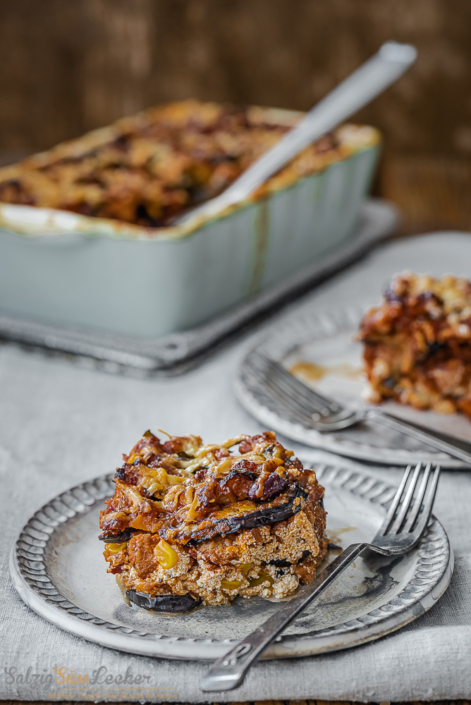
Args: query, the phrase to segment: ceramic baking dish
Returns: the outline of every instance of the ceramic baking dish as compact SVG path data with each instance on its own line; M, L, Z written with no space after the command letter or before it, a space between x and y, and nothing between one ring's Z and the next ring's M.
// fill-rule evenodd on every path
M47 323L101 330L128 336L151 338L193 327L272 286L346 242L352 234L361 205L369 187L378 153L379 134L373 127L346 125L336 131L346 156L323 169L302 178L274 179L270 188L218 217L178 227L146 228L70 212L29 206L0 203L0 312ZM114 126L97 131L35 157L40 164L50 154L77 152L81 145L99 144L115 135L122 121ZM267 119L295 124L300 113L266 109Z

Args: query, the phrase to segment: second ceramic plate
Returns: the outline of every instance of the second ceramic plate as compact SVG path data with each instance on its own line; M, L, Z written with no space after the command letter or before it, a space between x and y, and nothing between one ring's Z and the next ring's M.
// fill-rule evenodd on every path
M449 468L470 468L466 464L398 432L367 422L337 432L321 433L301 423L267 395L262 385L249 371L247 361L259 351L279 361L306 383L334 398L346 406L365 407L362 395L365 388L361 362L362 346L354 340L362 314L368 306L360 305L318 315L299 317L278 326L275 334L263 339L248 355L241 366L235 388L238 399L247 410L268 428L276 430L289 438L311 446L354 458L383 463L400 465L422 461L438 462ZM412 409L389 401L384 408L397 416L471 442L471 422L462 415L444 415Z

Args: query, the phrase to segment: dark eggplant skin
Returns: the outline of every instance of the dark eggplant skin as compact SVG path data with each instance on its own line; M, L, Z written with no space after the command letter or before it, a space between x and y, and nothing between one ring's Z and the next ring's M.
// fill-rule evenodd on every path
M270 565L274 565L280 568L287 568L293 565L297 565L302 562L312 554L309 550L305 550L302 554L299 560L294 564L284 559L277 560L277 559L270 561Z
M256 511L241 515L220 519L215 521L212 526L193 532L190 537L191 543L197 543L218 535L229 535L247 529L251 529L286 520L295 514L303 507L304 501L308 498L308 493L300 484L296 482L290 488L286 494L286 502L277 506L269 506ZM299 497L302 501L295 503Z
M253 472L251 472L245 469L241 469L236 466L226 475L219 482L220 487L223 488L228 485L229 481L234 478L235 478L239 475L247 478L253 481L257 480L257 475Z
M286 520L298 512L303 506L309 494L298 482L293 481L284 495L285 502L276 506L267 506L261 503L259 509L249 513L214 520L211 525L201 529L197 529L190 534L175 535L174 531L164 529L157 532L161 537L167 540L183 541L183 543L196 544L219 535L224 536L248 529L252 529ZM99 540L109 543L121 543L129 540L132 536L142 531L128 527L120 533L115 535L99 535ZM299 498L301 502L295 502Z
M105 536L107 535L101 534L98 538L99 540L108 543L121 543L129 540L136 531L131 528L127 528L119 534L115 535Z
M172 613L186 613L194 609L201 604L201 599L196 598L189 594L183 595L158 595L154 597L144 593L140 593L133 590L126 590L126 596L132 603L145 610Z

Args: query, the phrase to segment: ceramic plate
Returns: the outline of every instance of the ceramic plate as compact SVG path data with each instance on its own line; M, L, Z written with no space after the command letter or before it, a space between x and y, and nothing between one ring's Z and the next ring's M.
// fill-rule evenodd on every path
M262 340L249 354L241 366L235 387L236 395L244 407L268 428L273 429L296 441L353 458L389 464L407 464L422 461L438 462L444 466L452 468L470 468L465 463L405 435L370 422L366 422L341 431L322 433L302 424L270 398L248 369L247 362L259 350L279 361L288 369L296 373L303 381L347 406L367 408L362 398L366 385L362 372L362 345L354 341L362 314L369 306L365 304L314 316L298 317L277 327L276 334ZM461 414L446 415L404 407L394 402L385 402L382 408L400 417L471 442L471 422Z
M102 544L98 540L98 519L103 500L113 494L112 475L77 486L58 496L36 513L25 526L12 550L10 568L15 587L26 604L47 620L68 632L104 646L136 654L180 659L203 660L219 657L278 609L277 603L260 599L238 599L230 606L201 608L186 616L168 616L139 610L125 604L113 575L106 573ZM434 605L449 585L453 567L453 558L447 535L439 522L433 517L426 534L416 549L405 556L392 558L360 558L323 595L317 604L304 612L266 654L267 658L296 657L351 647L382 636L414 620ZM371 540L380 524L396 489L383 482L349 467L316 466L320 481L326 488L325 503L328 513L329 538L337 545Z

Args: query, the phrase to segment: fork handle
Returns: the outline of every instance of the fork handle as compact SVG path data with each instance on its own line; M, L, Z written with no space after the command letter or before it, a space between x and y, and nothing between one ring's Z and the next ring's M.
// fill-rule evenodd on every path
M267 620L227 653L216 661L200 682L201 689L206 692L231 690L239 686L243 681L248 671L252 665L272 642L295 618L302 611L332 583L355 559L365 548L370 548L370 543L351 544L340 554L309 584L299 589L295 595L288 601Z
M401 432L417 440L419 440L431 446L465 462L471 465L471 445L449 436L421 426L412 422L403 420L392 416L381 410L370 410L367 417L388 427Z

